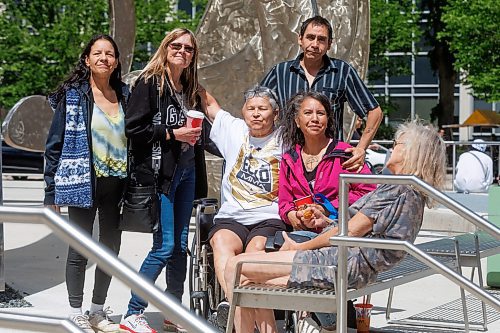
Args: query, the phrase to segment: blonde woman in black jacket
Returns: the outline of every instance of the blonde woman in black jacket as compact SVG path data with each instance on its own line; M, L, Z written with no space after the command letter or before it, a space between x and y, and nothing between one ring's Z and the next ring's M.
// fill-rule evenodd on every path
M154 234L153 246L139 270L142 275L154 281L166 266L167 291L181 301L184 281L186 277L188 228L192 211L193 199L206 195L207 188L204 155L204 141L201 127L195 128L185 127L187 110L199 108L197 65L198 48L193 33L186 29L178 28L170 32L163 40L158 49L144 69L133 88L126 114L126 134L129 139L133 159L130 176L139 184L152 185L155 179L152 164L153 147L161 149L159 156L160 167L157 177L158 190L161 200L161 221L159 230ZM120 328L132 332L153 332L142 313L147 306L147 302L136 295L132 294L127 313L122 320ZM165 319L165 329L174 332L183 329Z

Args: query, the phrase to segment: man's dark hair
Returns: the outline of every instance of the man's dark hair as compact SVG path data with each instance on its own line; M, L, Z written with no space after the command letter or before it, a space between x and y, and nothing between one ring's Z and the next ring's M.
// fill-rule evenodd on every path
M304 21L301 26L300 31L300 37L304 36L305 31L310 24L314 25L318 25L327 27L328 31L328 36L329 40L327 41L331 42L333 39L333 29L329 21L323 17L318 15L315 16L310 18Z

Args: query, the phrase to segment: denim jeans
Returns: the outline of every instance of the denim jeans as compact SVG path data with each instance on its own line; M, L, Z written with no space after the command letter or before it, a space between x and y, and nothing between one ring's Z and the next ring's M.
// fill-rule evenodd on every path
M187 249L189 225L193 206L195 187L195 168L192 166L185 168L177 168L173 177L169 194L167 195L161 194L161 221L159 229L153 236L153 246L143 262L139 272L146 278L154 282L161 272L164 267L166 267L166 281L167 285L166 292L168 292L181 302L186 275L187 265ZM133 293L129 303L127 315L136 314L140 313L147 307L148 303L137 295Z

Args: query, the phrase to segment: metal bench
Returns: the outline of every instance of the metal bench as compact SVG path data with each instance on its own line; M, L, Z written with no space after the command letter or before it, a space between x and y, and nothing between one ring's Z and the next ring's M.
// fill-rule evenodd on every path
M496 239L489 234L480 231L473 233L468 233L452 237L448 237L420 244L417 247L429 254L434 255L456 257L457 269L461 275L462 267L473 267L470 280L473 281L475 270L477 267L479 287L484 288L483 277L481 266L481 259L493 255L500 254L500 240ZM465 328L468 332L469 328L469 321L466 300L466 296L464 290L460 289L464 320L464 325L448 323L446 325L442 324L429 322L424 325L422 321L404 319L400 320L390 320L392 299L394 294L394 288L390 288L386 312L386 320L392 324L398 324L441 327L450 328ZM474 329L485 331L487 330L487 316L485 303L481 301L481 311L482 321L479 326L475 325Z
M232 332L235 306L262 308L268 308L286 310L304 310L318 312L337 312L336 298L334 289L306 288L289 288L285 286L276 286L260 284L239 285L239 278L242 264L253 262L240 262L236 270L237 278L235 282L231 307L228 322L227 332ZM477 232L439 239L417 245L417 247L448 267L455 269L460 273L463 266L478 267L479 283L481 288L483 287L480 260L482 258L500 253L500 241L485 232ZM390 320L391 305L394 291L394 287L408 283L437 273L436 271L409 255L391 270L379 274L376 281L360 289L351 289L347 291L347 298L352 299L384 290L390 289L386 313L387 320L391 323L419 324L415 323ZM464 307L464 320L468 330L468 319L465 306L465 293L461 288L461 296ZM481 329L486 329L486 310L483 302L483 323ZM263 264L280 265L286 265L280 262L258 262Z
M337 312L336 294L334 289L306 288L289 288L285 286L278 286L259 284L239 285L239 278L241 275L242 264L256 263L268 265L290 265L292 263L243 261L238 263L236 270L236 279L233 291L233 297L228 320L227 333L232 332L236 306L258 308L267 308L285 310L304 310L318 312L327 312L332 313ZM436 273L433 269L411 256L407 256L400 263L390 270L379 274L376 281L360 289L351 289L347 291L347 299L353 299L365 295L395 287ZM456 269L457 265L455 257L438 255L433 257L446 266ZM337 267L330 266L331 270ZM309 266L315 266L313 265L303 264Z

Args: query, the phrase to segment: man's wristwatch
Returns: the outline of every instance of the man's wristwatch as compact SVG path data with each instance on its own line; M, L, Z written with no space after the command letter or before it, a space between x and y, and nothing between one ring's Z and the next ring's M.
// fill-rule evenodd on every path
M170 139L171 140L175 140L175 136L172 128L167 128L167 131L169 135Z

